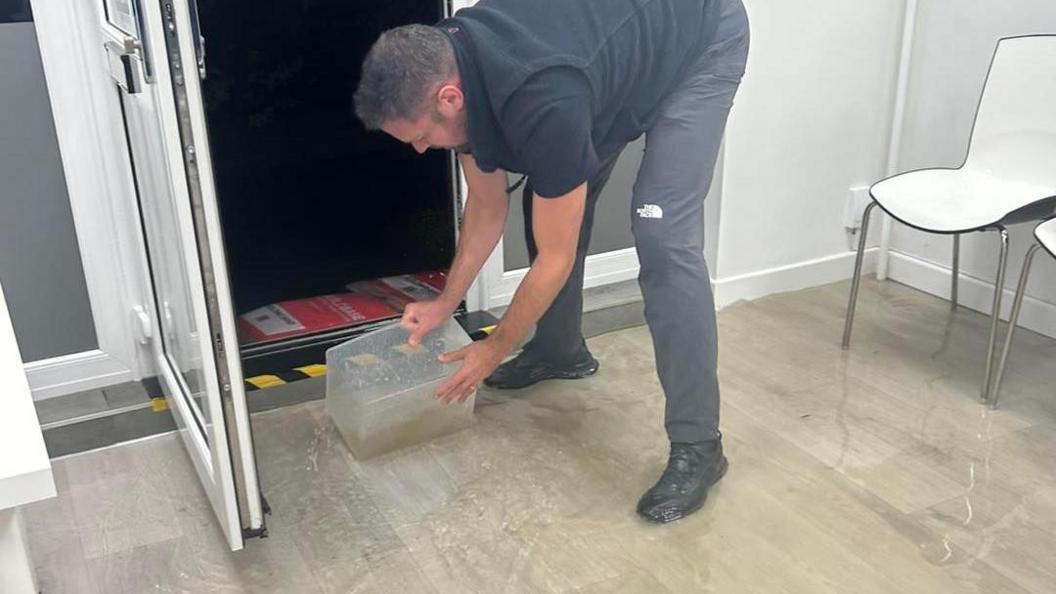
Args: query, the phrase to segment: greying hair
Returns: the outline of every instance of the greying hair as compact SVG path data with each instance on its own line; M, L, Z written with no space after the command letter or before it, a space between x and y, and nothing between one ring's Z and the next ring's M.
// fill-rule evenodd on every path
M413 24L395 28L384 32L369 51L363 63L359 85L354 95L354 102L356 114L368 130L378 130L383 122L399 119L413 120L418 118L428 106L428 94L457 71L453 49L445 34L435 27Z

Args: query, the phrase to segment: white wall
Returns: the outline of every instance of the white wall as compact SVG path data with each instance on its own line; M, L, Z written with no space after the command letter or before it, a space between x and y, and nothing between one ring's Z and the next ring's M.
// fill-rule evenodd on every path
M958 166L963 162L977 105L993 51L998 39L1004 36L1031 33L1056 33L1056 1L1045 0L920 0L911 67L899 171L938 166ZM896 251L891 263L890 278L945 296L949 282L942 277L951 265L951 238L920 233L896 224L892 236L892 249ZM995 233L976 233L962 238L962 272L977 280L962 281L962 300L971 307L989 312L992 287L996 273L998 244ZM1039 255L1036 259L1021 322L1026 326L1056 337L1056 266L1050 258ZM1012 244L1006 286L1013 291L1018 280L1022 258L1032 238L1030 224L1011 228Z
M4 181L0 195L0 278L4 285L22 356L28 361L38 361L96 349L98 344L76 235L33 23L0 23L0 134L0 180Z
M842 214L851 186L867 185L883 176L888 146L902 27L903 2L891 0L787 0L745 0L753 32L748 67L728 125L716 277L717 299L720 305L738 299L829 282L850 276L853 261Z

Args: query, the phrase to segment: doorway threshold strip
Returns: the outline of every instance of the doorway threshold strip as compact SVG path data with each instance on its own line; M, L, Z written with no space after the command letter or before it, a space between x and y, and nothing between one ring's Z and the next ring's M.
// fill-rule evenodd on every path
M152 399L141 403L125 406L119 408L102 410L97 412L77 416L69 418L52 421L41 424L41 430L46 431L63 427L91 421L99 419L157 406Z
M53 423L43 428L43 437L50 458L97 449L158 434L176 430L175 421L165 406L159 406L158 399L153 399L149 402L109 412L104 415L91 415L87 418L72 419L68 422Z

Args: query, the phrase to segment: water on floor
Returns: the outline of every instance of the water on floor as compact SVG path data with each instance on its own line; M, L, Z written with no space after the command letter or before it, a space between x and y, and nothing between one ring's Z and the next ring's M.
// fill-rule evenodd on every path
M662 393L655 377L648 331L640 327L598 336L588 343L603 365L597 376L576 382L553 382L515 393L480 392L473 428L362 462L350 456L319 401L268 411L253 418L263 489L275 513L269 519L270 536L237 553L228 552L181 445L175 435L56 461L59 497L33 506L27 512L31 545L44 592L128 592L644 592L941 593L1051 592L1056 581L1056 370L1056 342L1029 332L1018 332L999 411L991 412L978 402L987 328L986 317L962 309L951 317L947 303L896 284L865 283L851 350L839 349L846 282L735 305L719 313L725 444L731 467L699 513L679 523L658 527L638 521L633 510L638 496L655 481L666 458Z

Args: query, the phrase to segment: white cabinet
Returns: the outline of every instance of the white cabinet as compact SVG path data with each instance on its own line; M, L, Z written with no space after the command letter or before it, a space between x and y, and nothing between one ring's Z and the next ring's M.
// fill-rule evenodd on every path
M0 591L7 593L28 593L37 592L19 506L56 496L51 467L44 444L3 292L0 286Z

